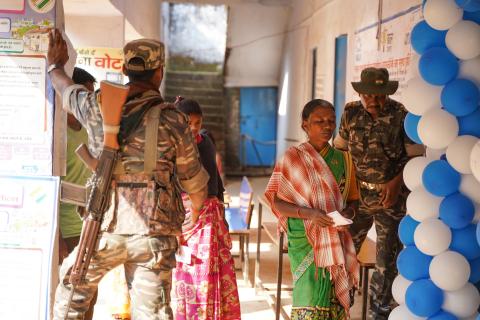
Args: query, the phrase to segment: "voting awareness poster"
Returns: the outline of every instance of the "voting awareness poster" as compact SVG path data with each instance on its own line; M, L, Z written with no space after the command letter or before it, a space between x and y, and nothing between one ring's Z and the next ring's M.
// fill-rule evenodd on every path
M81 68L87 71L95 77L97 81L97 87L101 81L106 80L118 83L124 83L124 78L122 73L123 57L123 52L122 48L105 48L85 47L85 48L76 48L77 57L76 62L76 66Z
M52 259L52 250L55 238L56 221L55 214L57 205L58 177L24 177L0 176L0 275L0 306L0 319L49 319L49 309L48 300Z
M414 25L423 19L422 15L421 6L416 6L404 11L396 14L383 20L380 29L377 40L378 27L378 23L362 28L356 32L354 38L354 48L353 81L359 81L361 72L365 67L383 67L389 69L390 79L400 81L399 89L395 94L395 99L401 101L402 90L411 76L412 63L414 52L410 44L410 33ZM352 91L353 95L349 101L357 100L358 96Z
M54 92L47 78L46 70L47 66L45 56L48 49L48 31L54 27L55 17L55 0L1 0L0 5L0 174L17 175L52 175L53 109Z

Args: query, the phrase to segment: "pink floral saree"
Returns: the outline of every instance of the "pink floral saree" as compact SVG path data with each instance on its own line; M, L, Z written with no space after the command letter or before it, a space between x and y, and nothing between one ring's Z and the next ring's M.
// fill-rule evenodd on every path
M177 261L177 266L174 272L174 298L177 302L175 319L180 320L206 319L204 320L234 320L241 319L240 305L233 260L230 251L232 246L229 233L222 216L223 208L222 204L216 199L209 198L205 203L197 222L183 231L183 241L180 245L188 246L191 251L190 263Z

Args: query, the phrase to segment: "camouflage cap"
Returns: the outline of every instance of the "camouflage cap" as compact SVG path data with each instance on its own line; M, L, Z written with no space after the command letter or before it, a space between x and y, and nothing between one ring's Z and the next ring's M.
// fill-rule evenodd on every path
M156 40L152 39L139 39L128 42L123 48L125 64L125 69L133 71L142 71L153 70L158 68L164 64L165 60L165 55L164 44ZM130 60L134 58L140 58L143 62L143 64L132 64Z

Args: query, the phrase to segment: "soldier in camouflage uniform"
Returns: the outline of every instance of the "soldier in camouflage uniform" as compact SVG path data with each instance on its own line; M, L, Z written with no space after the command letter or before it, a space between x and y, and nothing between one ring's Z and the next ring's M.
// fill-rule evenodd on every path
M376 267L371 280L370 291L370 308L374 319L387 319L389 314L395 303L392 297L391 288L393 281L397 274L396 259L402 248L397 233L399 223L406 211L406 204L407 190L403 183L403 167L414 153L423 150L413 143L406 135L403 128L403 123L407 112L402 104L387 97L396 91L398 87L398 81L389 81L389 75L387 69L365 68L361 74L361 81L352 83L354 89L359 93L361 100L349 103L345 107L339 130L339 134L335 139L336 148L347 150L351 153L356 170L356 176L359 184L360 198L360 204L350 230L358 253L363 242L374 221L377 237Z
M164 45L156 40L142 39L127 43L124 48L124 72L129 78L130 93L123 111L119 137L121 158L115 170L110 206L105 215L97 251L93 255L86 277L86 283L77 286L68 315L68 319L82 319L100 280L107 272L120 264L124 265L131 298L132 318L137 320L173 319L170 303L171 284L177 246L176 236L181 234L184 212L180 193L182 188L192 199L192 210L199 210L206 197L208 175L199 162L199 156L186 117L171 104L164 103L158 90L163 77L164 57ZM87 130L89 137L89 148L93 156L98 157L101 153L103 142L102 120L95 93L91 93L83 86L75 85L62 69L68 58L66 46L59 31L55 30L51 32L48 56L49 72L54 88L63 98L63 108L74 115ZM62 264L60 274L61 280L56 292L54 311L54 319L64 319L71 286L68 281L70 271L75 259L77 249ZM150 147L146 146L149 111L159 107L157 146L150 152L156 155L151 174L146 173L147 159L144 155Z

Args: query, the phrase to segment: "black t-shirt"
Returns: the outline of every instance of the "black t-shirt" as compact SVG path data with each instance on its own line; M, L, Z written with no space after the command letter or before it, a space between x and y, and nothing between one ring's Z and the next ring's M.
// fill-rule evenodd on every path
M223 202L223 194L225 190L223 184L222 180L218 171L216 160L216 150L215 146L209 137L205 134L201 133L202 141L197 144L202 164L210 176L208 184L208 196L214 196L218 197Z

